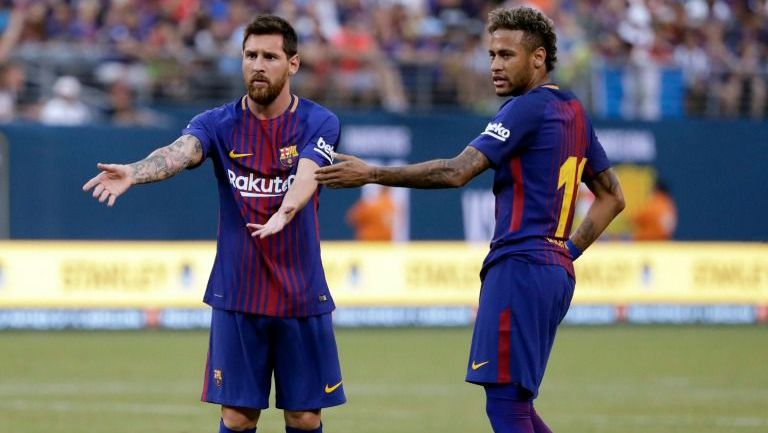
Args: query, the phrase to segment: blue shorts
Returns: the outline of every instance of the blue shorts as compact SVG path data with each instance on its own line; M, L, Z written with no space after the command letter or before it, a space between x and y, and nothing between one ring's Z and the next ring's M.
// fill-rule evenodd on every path
M502 384L515 383L530 391L533 396L537 395L554 341L557 328L570 306L575 284L564 268L554 265L544 265L525 262L508 257L494 265L487 271L481 287L479 307L474 329L466 377L466 381L479 384Z
M297 318L278 318L217 309L213 309L208 357L201 400L228 406L256 409L269 408L269 397L273 372L276 391L276 407L287 410L314 410L342 404L346 401L330 313L321 315Z

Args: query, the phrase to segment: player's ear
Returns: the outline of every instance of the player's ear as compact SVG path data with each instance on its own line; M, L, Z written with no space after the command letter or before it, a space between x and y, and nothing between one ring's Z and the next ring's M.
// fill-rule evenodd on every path
M293 55L289 60L289 75L293 75L297 73L299 69L300 65L300 58L298 54Z
M536 69L539 69L545 65L546 57L546 51L543 47L539 47L534 50L533 54L534 60L534 65Z

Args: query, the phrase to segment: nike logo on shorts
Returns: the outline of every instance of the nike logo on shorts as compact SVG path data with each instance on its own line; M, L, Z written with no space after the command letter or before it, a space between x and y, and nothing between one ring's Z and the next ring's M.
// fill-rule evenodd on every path
M338 388L340 387L343 381L341 381L336 384L332 386L330 386L326 384L325 389L325 393L329 394L333 392Z

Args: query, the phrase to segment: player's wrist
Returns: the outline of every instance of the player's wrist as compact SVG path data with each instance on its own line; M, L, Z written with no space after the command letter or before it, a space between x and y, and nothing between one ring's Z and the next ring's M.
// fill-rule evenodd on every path
M574 261L581 255L583 251L576 246L570 239L568 239L565 244L566 248L567 248L572 259Z

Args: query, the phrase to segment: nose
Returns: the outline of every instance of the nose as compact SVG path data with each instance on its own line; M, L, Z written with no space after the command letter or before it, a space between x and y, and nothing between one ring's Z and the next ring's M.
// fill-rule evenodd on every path
M264 58L260 55L256 55L256 56L252 58L247 60L248 64L248 68L252 71L257 72L263 72L265 69L264 65L265 65Z
M495 56L491 61L490 69L493 72L501 71L503 69L501 59L500 61L500 56Z
M264 62L262 56L258 56L254 59L253 63L252 68L257 71L264 71Z

